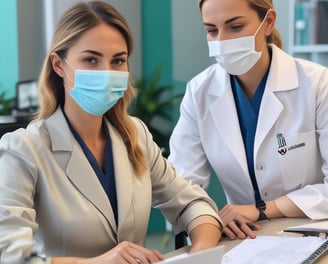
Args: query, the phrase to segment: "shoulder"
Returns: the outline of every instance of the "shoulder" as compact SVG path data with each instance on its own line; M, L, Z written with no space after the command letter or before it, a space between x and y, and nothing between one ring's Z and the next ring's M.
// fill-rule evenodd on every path
M20 128L12 132L6 134L1 138L0 143L0 149L2 149L20 156L30 157L34 154L41 150L45 145L49 145L49 142L46 130L44 124L44 120L41 121L33 122L29 124L26 128Z
M211 65L203 71L195 76L187 83L185 96L183 101L185 102L186 100L199 101L207 100L209 98L215 98L223 94L226 90L230 83L229 74L217 63Z
M148 129L145 123L138 117L134 116L130 116L131 119L134 124L135 125L138 132L143 131L147 131Z
M290 68L294 66L296 69L297 73L300 78L317 78L322 75L325 74L327 75L327 68L322 65L319 64L309 60L294 57L288 54L279 48L273 45L272 45L274 57L278 58L277 59L277 63L282 67L277 67L279 68L288 67Z
M324 75L328 78L328 69L322 65L319 64L314 62L298 58L295 58L295 62L300 76L305 76L311 79L318 78L319 78Z
M194 76L188 83L190 86L199 87L203 86L214 80L218 80L222 79L222 77L226 75L226 73L220 65L216 63L214 63L201 72Z
M131 118L136 128L138 135L139 140L140 140L144 143L150 139L152 139L152 136L147 126L140 118L133 116L131 116Z

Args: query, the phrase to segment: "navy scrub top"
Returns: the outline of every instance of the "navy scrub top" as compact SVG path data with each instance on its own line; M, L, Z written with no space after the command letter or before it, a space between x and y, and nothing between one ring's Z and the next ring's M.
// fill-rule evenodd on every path
M95 172L107 195L111 204L113 211L116 223L118 223L118 216L117 199L115 182L115 178L113 162L113 158L111 140L109 133L104 117L102 123L102 127L104 131L106 140L105 151L104 164L104 168L101 168L97 161L95 157L81 138L71 125L68 119L65 114L65 116L71 131L77 141L80 145L90 164Z
M245 149L247 161L248 169L251 179L255 194L255 201L261 201L262 199L260 193L258 189L255 175L254 164L254 142L257 125L258 118L262 97L264 92L268 74L269 68L257 88L255 93L251 99L248 99L238 81L236 76L231 75L230 78L233 93L234 97L239 120L240 127Z

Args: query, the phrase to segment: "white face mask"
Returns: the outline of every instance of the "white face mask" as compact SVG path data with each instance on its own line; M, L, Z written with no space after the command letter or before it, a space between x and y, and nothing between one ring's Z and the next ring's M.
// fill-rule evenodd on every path
M209 51L209 57L215 57L216 61L229 73L232 75L240 75L244 74L250 70L254 66L261 56L263 47L261 51L256 51L255 46L255 38L258 32L266 19L266 15L262 22L253 36L249 36L231 39L221 41L217 40L212 41L208 41Z

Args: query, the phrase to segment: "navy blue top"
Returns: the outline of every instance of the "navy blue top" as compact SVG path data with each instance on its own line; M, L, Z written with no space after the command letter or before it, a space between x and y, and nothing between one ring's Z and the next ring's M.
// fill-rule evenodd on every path
M109 135L109 131L104 118L103 117L102 127L104 131L106 139L105 151L104 162L104 168L101 168L97 161L95 157L89 149L82 139L71 125L68 119L65 114L65 116L71 131L75 138L79 143L90 164L95 172L107 195L111 204L115 219L117 225L118 221L118 216L117 199L115 181L115 177L114 170L112 149L111 140Z
M236 77L232 75L230 77L232 89L234 96L236 106L243 140L246 154L248 169L251 179L255 194L255 201L262 201L261 196L259 192L255 175L254 164L254 142L257 125L258 118L261 102L265 87L269 70L268 70L262 79L253 97L249 100L245 94Z

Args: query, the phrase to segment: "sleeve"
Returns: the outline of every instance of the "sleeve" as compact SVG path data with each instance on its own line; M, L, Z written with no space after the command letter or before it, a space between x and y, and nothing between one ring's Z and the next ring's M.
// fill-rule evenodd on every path
M207 215L211 216L219 222L218 210L215 203L201 187L179 176L173 166L163 157L159 148L154 142L151 135L146 127L143 123L140 123L144 129L142 134L146 136L141 141L146 143L144 144L147 158L149 162L149 167L152 184L152 206L161 210L169 222L173 225L176 232L186 231L188 226L192 220L202 215Z
M170 138L170 154L168 158L169 162L171 162L181 176L206 189L209 185L211 172L211 168L204 151L200 134L200 130L198 122L198 117L197 110L198 106L193 94L191 81L187 85L186 92L180 106L180 116Z
M27 156L23 155L25 149L20 147L24 145L14 133L3 137L0 142L0 167L1 171L0 190L0 263L4 264L9 263L22 263L24 258L30 255L34 247L33 238L33 233L37 230L38 226L35 220L35 211L33 208L33 202L34 186L35 180L32 176L34 170L27 160Z
M308 185L301 189L292 192L287 195L310 219L328 219L328 146L328 95L328 70L327 68L323 70L321 75L316 74L312 79L316 94L315 96L316 102L316 131L320 153L321 153L322 163L322 170L324 177L322 183Z

